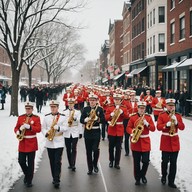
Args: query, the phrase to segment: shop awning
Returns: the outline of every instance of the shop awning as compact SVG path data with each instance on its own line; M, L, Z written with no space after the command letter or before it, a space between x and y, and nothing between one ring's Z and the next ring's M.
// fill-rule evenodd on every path
M148 67L146 66L141 68L136 69L133 73L133 75L136 75L140 73Z
M182 69L186 70L184 69L190 69L188 68L192 69L192 58L188 58L190 59L187 59L179 65L177 66L177 70L184 70Z
M125 75L129 78L132 78L134 73L137 69L132 70L129 74Z
M125 74L126 73L122 73L118 75L113 78L113 80L117 80Z
M166 65L166 66L162 68L162 71L171 71L176 70L177 66L178 66L186 60L183 60L179 62L174 62L174 63L170 65Z
M105 83L109 80L107 78L103 78L102 81L102 83Z

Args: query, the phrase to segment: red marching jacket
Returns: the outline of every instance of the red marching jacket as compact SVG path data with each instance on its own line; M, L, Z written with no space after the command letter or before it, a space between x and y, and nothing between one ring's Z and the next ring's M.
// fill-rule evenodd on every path
M42 130L41 129L40 117L32 114L29 118L28 123L29 125L30 123L30 129L28 130L26 129L24 136L25 136L23 140L19 141L19 145L18 150L20 152L32 152L38 150L38 145L37 140L36 133L38 133ZM14 129L15 134L26 121L27 116L28 115L24 114L20 116L19 115L16 126Z
M167 112L160 113L160 114L157 121L157 129L160 131L162 131L160 146L160 150L163 151L171 152L175 152L180 150L180 145L178 133L178 129L180 130L184 130L185 126L182 120L182 118L180 114L179 113L175 113L175 115L177 119L178 124L176 125L175 126L175 135L171 137L169 134L170 127L166 127L167 122L171 120L171 118L169 114L169 112L165 111Z
M155 130L155 126L153 121L150 115L146 114L145 114L144 118L149 124L149 126L144 125L144 129L139 139L136 143L132 143L131 141L131 150L133 151L146 152L151 150L151 145L150 141L149 132L150 131L154 132ZM137 114L131 116L128 123L126 130L126 131L131 135L134 128L135 128L137 124L141 117L140 117L138 113L135 113ZM130 140L133 137L131 136Z
M126 107L122 105L120 105L120 108L123 112L119 117L117 120L116 124L113 126L109 125L108 128L108 135L115 136L123 136L124 134L124 130L123 121L124 119L128 119L129 115L128 116L128 111ZM115 105L112 105L108 107L106 111L105 116L106 121L111 121L112 119L111 113L115 111L116 107Z
M137 101L134 101L134 103L133 102L130 101L129 115L129 116L133 115L133 114L138 112L138 110ZM132 102L134 104L132 105Z
M162 104L161 106L163 106L161 108L157 108L157 106L156 106L159 102L158 98L156 97L154 97L152 101L151 106L153 109L154 116L155 115L159 115L162 111L163 112L164 109L163 109L166 105L165 99L161 97L160 100Z

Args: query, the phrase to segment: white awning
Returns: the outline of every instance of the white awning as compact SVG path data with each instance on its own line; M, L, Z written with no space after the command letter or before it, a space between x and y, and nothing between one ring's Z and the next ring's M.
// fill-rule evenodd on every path
M127 77L132 78L134 73L134 71L138 70L136 69L135 69L130 72L130 73L126 75Z
M0 80L10 80L12 79L5 76L0 75Z
M180 68L181 69L183 67L190 67L191 66L192 68L192 58L188 58L190 59L187 59L178 66L177 65L177 69Z
M174 63L170 65L166 65L166 66L162 68L162 71L170 71L175 70L177 66L178 66L186 60L183 60L179 62L174 62Z
M124 75L124 73L122 73L118 75L113 78L114 80L118 80L120 77Z

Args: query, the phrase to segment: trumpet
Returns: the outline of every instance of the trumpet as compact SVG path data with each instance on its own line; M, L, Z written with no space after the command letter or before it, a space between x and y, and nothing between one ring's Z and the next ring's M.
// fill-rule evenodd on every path
M24 127L21 132L20 130L20 134L15 137L20 141L21 141L25 138L24 137L26 130ZM27 116L25 122L22 124L28 123L30 118L31 117ZM22 127L24 126L23 124Z
M142 133L144 129L144 127L143 120L145 115L143 115L138 122L135 128L136 129L133 129L132 137L131 142L133 143L137 143L139 139L139 138Z

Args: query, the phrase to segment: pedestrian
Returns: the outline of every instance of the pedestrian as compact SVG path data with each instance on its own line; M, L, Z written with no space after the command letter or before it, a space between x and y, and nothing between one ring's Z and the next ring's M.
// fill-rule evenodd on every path
M103 109L104 108L99 107L97 103L98 103L98 96L94 94L89 94L89 101L90 105L86 107L84 107L81 116L80 121L83 125L84 124L85 129L84 130L84 138L86 151L88 170L87 174L92 176L92 172L98 173L99 169L98 168L98 162L100 151L99 147L101 134L100 126L105 120Z
M24 174L24 184L28 187L32 187L32 182L34 171L34 163L36 151L38 150L38 145L37 140L36 133L39 133L41 131L41 127L40 118L39 116L33 114L33 108L34 104L31 102L26 102L25 105L25 109L26 113L18 117L17 123L14 129L14 131L16 134L19 141L18 151L19 151L18 157L18 161L22 170Z
M28 93L28 97L30 102L35 102L35 97L37 89L36 88L33 84L31 88L29 88Z
M43 92L42 88L39 86L36 92L36 96L35 94L36 98L36 104L37 112L40 113L41 113L42 108L43 104L44 93Z
M138 112L131 116L128 123L127 130L128 133L131 134L131 148L133 157L134 165L134 173L135 181L136 179L135 185L140 185L140 178L145 185L147 182L146 175L148 168L150 160L150 154L151 146L149 134L149 131L155 131L155 126L152 119L150 115L145 113L146 107L146 102L138 102ZM142 161L142 166L140 165L141 163Z
M26 102L27 94L27 87L23 86L20 88L20 90L21 102Z
M73 98L69 98L68 101L68 109L64 111L67 121L65 123L65 127L66 125L67 129L64 133L65 144L66 148L67 155L69 166L67 167L73 171L77 170L76 169L75 164L76 164L77 146L78 141L79 137L81 140L83 131L82 126L82 124L80 124L80 118L81 114L79 110L74 109L75 101L75 99Z
M179 113L175 112L175 99L171 98L166 100L166 105L167 111L160 114L158 118L157 125L157 129L162 132L161 136L160 149L162 151L161 156L162 161L161 164L161 169L162 175L161 180L162 184L165 184L167 180L167 173L168 175L168 183L169 187L173 188L177 188L177 187L174 182L175 182L176 171L177 169L177 159L180 148L180 144L179 139L178 130L184 130L185 126L182 121L182 117ZM168 165L170 162L169 169L169 173L168 170Z
M120 94L113 94L114 104L108 107L106 111L105 117L107 121L110 121L108 128L109 149L109 167L112 168L113 166L117 169L120 169L120 164L121 150L121 146L124 134L124 130L123 121L124 119L128 118L128 111L126 107L121 104L122 100L122 95ZM115 152L114 150L115 148Z
M53 180L52 182L55 188L59 188L60 184L61 168L62 162L61 164L64 145L63 136L63 132L67 129L65 126L66 118L63 114L59 113L59 102L55 100L51 100L50 103L50 111L52 112L45 115L42 127L42 131L43 135L47 138L46 141L45 146L47 149L49 160L50 162L51 172Z
M4 106L6 99L6 95L7 91L5 87L0 83L0 101L1 105L2 105L0 110L4 110Z

